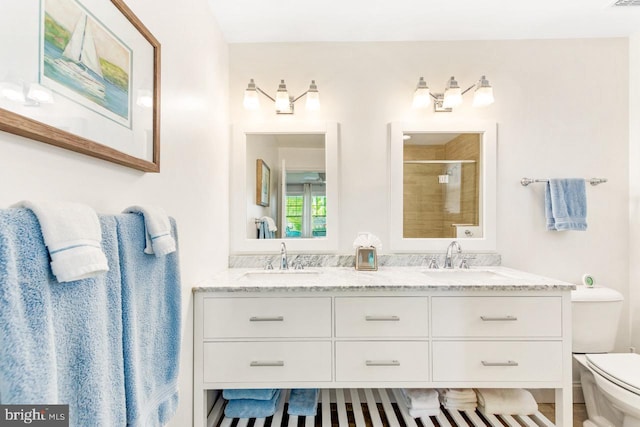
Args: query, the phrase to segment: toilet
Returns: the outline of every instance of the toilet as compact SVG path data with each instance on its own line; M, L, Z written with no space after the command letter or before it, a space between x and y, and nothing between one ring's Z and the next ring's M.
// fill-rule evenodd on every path
M613 350L622 308L623 296L615 290L599 286L589 287L579 285L572 293L572 351L578 363L582 388L584 395L588 418L583 427L640 427L640 355L632 353L608 353Z

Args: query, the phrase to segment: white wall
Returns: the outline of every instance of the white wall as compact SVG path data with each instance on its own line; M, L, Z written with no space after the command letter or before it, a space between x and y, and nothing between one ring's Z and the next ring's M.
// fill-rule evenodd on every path
M192 316L191 287L227 265L228 249L228 211L226 207L228 199L229 148L228 83L228 49L205 0L183 0L178 8L173 0L126 0L129 6L162 44L161 174L146 174L51 146L0 132L0 209L24 199L51 199L83 202L93 207L100 213L113 214L130 205L147 203L161 206L177 220L180 240L180 257L183 293L183 339L180 380L180 406L171 426L191 426L192 398Z
M629 128L629 211L630 218L629 247L629 286L631 342L631 346L635 347L636 351L640 350L640 227L640 120L636 119L640 116L640 33L629 38L629 82L630 86L629 93L629 115L630 119Z
M499 123L498 142L498 249L505 265L578 283L583 273L590 272L601 283L619 290L628 298L629 186L628 43L626 39L588 39L578 40L357 43L230 44L230 109L232 122L334 120L340 123L340 253L352 253L351 244L358 231L371 231L388 243L387 123L394 121L412 121L437 122L447 116L433 112L411 110L412 95L419 77L423 76L434 92L442 91L448 78L454 74L462 87L469 86L485 73L495 89L496 103L486 109L472 109L469 94L465 104L447 117L494 120ZM589 230L585 232L549 232L545 230L542 184L521 187L519 181L524 176L537 178L554 177L606 177L609 183L587 188ZM291 95L297 96L307 89L311 78L317 81L322 104L320 112L309 113L304 110L304 98L298 101L294 117L276 116L267 98L261 97L262 109L258 112L246 112L242 106L243 91L251 78L273 97L280 79L285 79ZM629 328L624 323L617 342L620 350L628 345Z

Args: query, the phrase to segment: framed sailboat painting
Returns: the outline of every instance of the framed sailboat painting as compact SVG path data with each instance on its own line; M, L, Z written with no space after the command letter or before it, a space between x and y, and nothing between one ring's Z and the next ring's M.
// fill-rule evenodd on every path
M147 172L159 172L160 137L159 132L160 102L160 44L122 0L39 0L26 2L22 0L3 0L3 10L7 5L10 9L0 17L0 33L4 40L16 39L15 45L0 50L0 106L0 130L37 140ZM30 27L27 22L39 22Z

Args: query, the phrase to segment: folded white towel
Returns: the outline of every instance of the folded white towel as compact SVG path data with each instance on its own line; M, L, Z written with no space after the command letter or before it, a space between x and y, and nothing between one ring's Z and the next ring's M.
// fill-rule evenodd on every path
M420 389L401 389L401 393L404 398L408 408L417 410L439 408L440 404L438 396L438 391L435 389L418 388Z
M530 415L538 412L538 405L530 392L524 389L478 389L478 405L484 408L485 412L493 414L518 415Z
M264 216L259 219L267 222L267 224L269 231L274 232L278 230L278 229L275 222L272 217L266 216Z
M102 233L99 220L95 211L86 205L68 202L44 202L22 201L12 206L30 209L36 216L40 225L43 237L51 258L51 269L59 283L68 282L91 277L109 270L107 259L101 247Z
M454 398L458 398L462 399L467 398L471 399L476 400L476 394L472 388L464 389L455 389L451 388L449 389L445 389L443 393L446 397Z
M125 209L123 213L135 213L142 214L144 218L146 242L144 253L149 254L155 254L156 258L176 251L176 245L175 240L171 235L171 224L168 216L162 208L144 205L146 206L132 206Z
M463 411L475 411L477 404L475 403L465 403L455 404L445 403L443 406L447 409Z

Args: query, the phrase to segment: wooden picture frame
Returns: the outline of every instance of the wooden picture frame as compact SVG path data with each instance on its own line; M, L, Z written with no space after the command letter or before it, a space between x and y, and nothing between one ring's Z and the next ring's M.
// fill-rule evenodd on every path
M27 3L12 2L0 18L0 29L11 20L21 23L23 43L18 47L9 46L2 52L9 57L0 57L0 62L12 65L4 76L0 75L0 86L22 89L23 95L11 99L0 92L0 130L142 171L160 172L160 43L122 0L55 0L42 0ZM29 97L34 86L50 93L46 102ZM94 37L82 37L82 46L75 49L74 36L84 24L83 34L93 31ZM9 40L12 34L5 34L5 40ZM82 54L73 56L78 49Z
M377 252L375 247L360 247L356 249L356 264L355 266L356 270L367 271L375 271L378 269L377 260Z
M256 164L256 204L261 206L268 207L270 199L270 169L268 165L261 159L257 159Z

